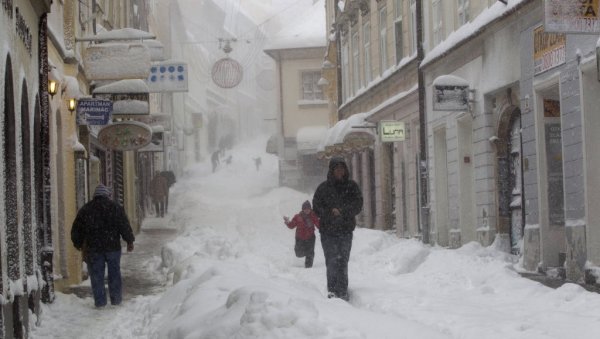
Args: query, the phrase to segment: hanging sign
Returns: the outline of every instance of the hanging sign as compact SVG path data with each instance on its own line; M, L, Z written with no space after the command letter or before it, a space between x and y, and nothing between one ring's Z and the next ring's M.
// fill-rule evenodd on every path
M381 142L390 142L405 141L405 123L401 121L379 121L379 134Z
M154 93L163 92L188 92L188 67L186 62L166 61L164 62L154 63L150 68L150 73L146 81L150 92Z
M77 101L77 106L76 110L77 114L77 124L82 125L107 125L110 121L113 108L113 104L111 100L94 98L82 98Z
M108 125L101 129L98 134L98 141L106 147L113 150L124 151L136 150L149 144L152 139L152 131L151 127L140 122L132 121L123 121Z
M547 32L566 33L595 34L600 33L600 27L599 6L600 0L544 0L544 27Z

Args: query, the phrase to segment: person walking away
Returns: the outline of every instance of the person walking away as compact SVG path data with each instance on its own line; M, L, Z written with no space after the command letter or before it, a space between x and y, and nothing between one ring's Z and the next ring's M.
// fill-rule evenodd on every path
M363 202L362 194L357 183L349 178L349 171L345 160L339 157L335 157L330 160L327 179L318 186L313 197L313 208L320 221L320 226L319 230L326 263L328 298L340 298L348 301L348 267L354 230L356 226L356 216L362 210Z
M176 183L176 179L175 174L171 171L163 171L159 173L167 179L167 192L165 200L165 205L164 209L165 213L168 213L169 198L170 192L170 187L174 184Z
M319 229L319 220L317 216L311 208L311 205L309 201L305 201L302 205L302 211L297 214L290 220L288 217L284 216L284 223L291 229L296 228L295 239L295 248L294 246L295 253L298 258L305 257L305 268L309 268L312 267L314 258L314 249L316 236L315 235L315 227Z
M122 280L120 268L121 250L121 237L127 244L127 252L133 252L135 239L124 208L110 199L111 191L101 183L96 187L93 199L84 205L78 212L71 229L71 240L76 249L82 251L83 257L87 265L90 278L95 307L103 307L107 304L107 300L104 282L106 265L108 269L108 287L111 305L119 305L122 301Z
M220 162L219 159L219 150L217 150L213 152L211 156L212 168L213 174L216 170L216 169Z
M154 177L150 183L150 195L154 203L157 217L163 218L165 211L165 203L169 188L167 178L161 175L159 171L156 171Z
M259 169L262 163L261 157L256 157L258 158L253 158L254 162L255 162L256 170L259 171Z

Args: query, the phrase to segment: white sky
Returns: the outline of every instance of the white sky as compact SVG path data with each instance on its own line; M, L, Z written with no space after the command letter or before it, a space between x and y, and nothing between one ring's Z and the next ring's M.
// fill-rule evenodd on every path
M291 216L299 211L302 202L312 196L286 188L278 188L277 162L274 156L265 153L266 136L232 150L233 162L212 174L209 163L201 163L189 169L173 188L167 226L178 229L177 237L163 247L177 265L168 269L160 268L162 258L158 255L142 265L149 274L169 282L167 290L153 296L140 296L127 301L120 307L95 310L91 298L83 299L58 293L55 304L44 305L40 327L33 326L32 338L304 338L382 339L387 338L511 338L595 338L600 332L600 295L586 291L578 285L568 284L555 290L521 277L516 273L520 266L513 256L471 242L456 251L426 246L415 240L403 240L390 233L358 228L355 232L349 267L350 302L326 298L326 279L323 254L318 236L314 268L303 268L303 259L294 257L294 232L283 225L282 216ZM257 173L252 158L261 155L263 166ZM149 219L146 225L156 226L158 219Z

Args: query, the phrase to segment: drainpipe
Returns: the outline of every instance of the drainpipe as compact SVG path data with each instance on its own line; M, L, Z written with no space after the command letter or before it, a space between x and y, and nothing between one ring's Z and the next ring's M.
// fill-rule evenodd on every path
M428 168L427 145L427 120L425 102L425 88L424 73L421 67L421 63L424 59L423 38L423 0L416 0L417 52L418 76L418 94L419 116L420 133L419 134L419 144L420 148L419 155L420 194L420 211L419 220L421 225L422 239L423 243L429 243L429 221L428 182Z

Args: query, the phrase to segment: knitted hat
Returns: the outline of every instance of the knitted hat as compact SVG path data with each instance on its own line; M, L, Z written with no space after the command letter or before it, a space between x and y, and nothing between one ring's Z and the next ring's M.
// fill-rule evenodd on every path
M96 188L94 193L94 197L102 196L106 197L110 197L111 196L111 192L109 188L100 183Z
M302 210L309 208L308 209L312 208L311 207L311 204L308 200L306 201L302 204Z

